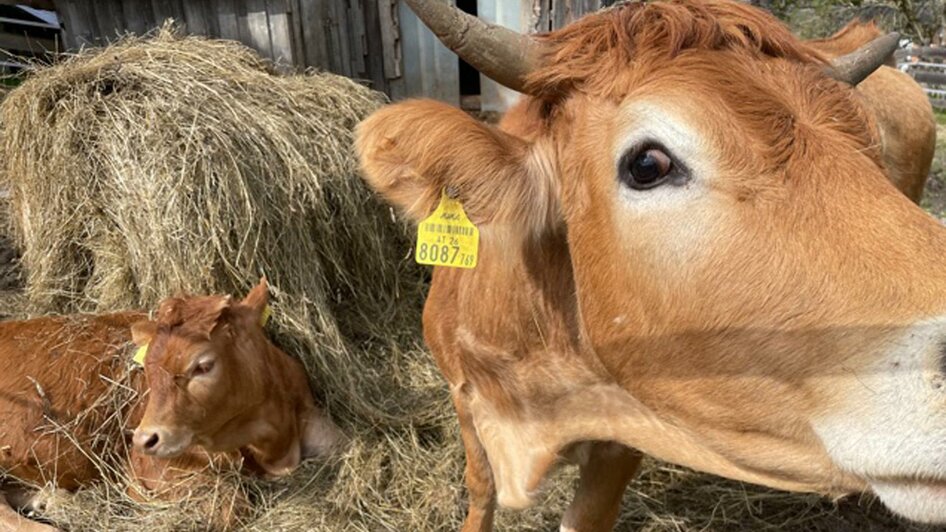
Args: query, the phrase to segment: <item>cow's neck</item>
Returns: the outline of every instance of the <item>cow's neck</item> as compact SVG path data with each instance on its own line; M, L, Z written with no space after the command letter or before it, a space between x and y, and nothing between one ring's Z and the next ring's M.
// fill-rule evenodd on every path
M791 464L793 470L811 472L791 479L767 479L749 467L733 462L705 446L700 435L689 432L651 410L605 370L593 350L583 345L566 235L552 234L532 239L487 227L483 229L480 266L471 271L437 269L425 310L425 336L458 401L466 405L491 466L500 504L517 508L530 504L545 474L572 442L592 440L617 441L660 458L739 479L797 490L844 491L856 487L853 479L819 477L824 465L799 466ZM777 441L759 440L757 449L768 449Z

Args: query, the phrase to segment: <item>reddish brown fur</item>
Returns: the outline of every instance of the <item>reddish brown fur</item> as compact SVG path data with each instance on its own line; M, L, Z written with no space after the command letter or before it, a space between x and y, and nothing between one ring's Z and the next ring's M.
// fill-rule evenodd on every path
M873 116L879 129L885 165L890 179L900 190L915 202L919 203L928 177L935 149L936 128L932 108L926 95L918 84L908 75L896 69L895 58L891 55L886 66L882 67L857 86L856 91L861 98L864 106ZM835 57L851 52L884 33L872 22L863 22L855 20L827 39L811 40L806 43L829 57Z
M407 101L380 110L360 125L356 144L368 184L415 220L431 213L443 187L452 186L481 232L479 263L474 270L436 268L424 315L424 337L451 387L466 451L470 510L463 530L490 530L495 500L505 485L507 505L525 505L550 465L569 447L578 455L583 479L611 471L596 482L582 482L564 523L576 530L606 530L613 524L623 488L638 466L634 451L597 440L616 440L666 459L732 477L786 489L839 493L862 490L866 481L833 465L807 419L823 399L807 389L805 380L837 372L839 359L852 364L899 326L938 311L946 299L946 279L934 250L946 247L943 228L893 190L882 171L889 152L881 149L873 112L857 92L823 75L824 55L797 40L775 19L744 4L711 1L638 3L592 15L543 38L549 65L533 73L528 88L539 97L524 99L495 130L446 105L425 101ZM682 249L701 258L700 264L677 261L673 216L652 219L615 210L614 161L604 148L615 146L623 103L654 100L693 121L722 175L703 184L722 218L740 222L710 244ZM851 335L848 323L889 324Z
M207 449L232 462L245 458L244 467L260 473L286 473L285 468L275 472L268 465L286 454L286 449L308 443L306 429L310 416L322 414L314 404L303 366L267 341L258 322L258 308L230 302L227 296L170 298L160 306L156 340L149 349L147 373L129 366L137 348L132 340L132 325L139 336L147 315L137 312L45 318L0 323L0 349L6 369L0 376L0 469L27 485L55 484L59 488L73 490L100 478L102 473L89 456L129 456L129 463L111 465L129 470L142 486L166 501L187 495L209 464L207 452L193 447L169 459L150 456L133 447L124 433L136 426L167 397L175 395L175 376L181 373L180 364L195 343L204 342L223 329L230 340L224 347L240 359L228 375L233 384L216 384L232 401L253 406L252 415L264 415L276 431L249 431L237 439L209 440ZM192 419L181 417L180 404L171 404L170 423L198 422L208 427L223 424L214 417L227 413L214 410L201 412ZM124 382L138 397L119 412L107 398L113 382ZM222 505L211 518L217 526L227 526L232 516L229 505ZM103 422L116 416L111 433L103 432ZM260 402L259 389L266 388L267 400ZM52 430L57 424L68 430Z
M301 458L327 451L338 434L318 434L335 428L330 423L320 426L325 418L312 399L303 366L268 341L260 323L268 298L264 281L239 304L224 296L169 299L161 304L154 322L136 325L137 332L150 341L145 369L151 388L147 407L137 433L152 427L164 427L167 437L182 433L207 450L222 451L243 448L263 470L271 474L282 474L295 468ZM215 362L214 371L202 379L191 375L196 361L211 352Z
M641 62L660 63L674 58L691 50L732 50L746 58L777 57L803 62L823 62L824 58L818 51L797 40L783 24L769 14L751 6L720 2L689 2L676 0L657 4L634 3L585 17L570 25L541 37L545 52L544 66L531 74L527 89L533 94L555 97L576 89L599 95L619 94L626 90L625 75Z

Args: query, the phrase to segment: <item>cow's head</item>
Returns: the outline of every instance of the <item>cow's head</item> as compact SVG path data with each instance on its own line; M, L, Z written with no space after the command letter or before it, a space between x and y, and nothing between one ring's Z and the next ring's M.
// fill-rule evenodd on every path
M228 452L249 447L260 465L270 474L285 473L294 468L301 458L330 450L342 436L337 427L314 403L303 366L272 344L263 330L264 315L267 311L268 287L264 278L242 301L234 301L228 296L175 297L161 302L155 320L136 323L131 330L135 343L147 347L144 368L149 389L144 415L134 435L135 446L143 452L165 458L177 456L194 444L213 452Z
M648 413L624 441L695 467L774 486L838 492L870 488L895 512L923 521L946 521L946 229L900 194L885 178L872 122L851 86L889 55L890 47L863 63L843 58L834 68L769 15L745 5L727 1L639 3L594 14L549 35L527 38L470 19L438 2L409 1L440 38L486 75L531 95L496 129L447 106L427 101L409 101L380 109L360 126L357 142L365 175L372 186L415 220L430 214L445 187L452 187L481 231L482 261L465 279L522 267L496 267L498 261L514 262L558 234L570 265L580 344ZM657 426L690 442L646 441L643 435ZM527 270L542 276L542 268L527 263Z

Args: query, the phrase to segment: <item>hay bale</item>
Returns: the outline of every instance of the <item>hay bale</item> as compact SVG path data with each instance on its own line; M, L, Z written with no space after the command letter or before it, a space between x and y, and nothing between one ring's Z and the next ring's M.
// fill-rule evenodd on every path
M180 291L244 293L265 273L274 288L273 336L287 351L303 360L331 413L355 440L351 454L333 468L317 463L279 484L260 484L256 494L267 522L278 523L295 513L292 500L305 507L308 529L335 529L363 510L366 529L403 519L392 515L424 511L414 500L460 483L453 423L442 379L419 341L419 313L426 274L411 263L405 227L395 221L390 209L376 201L357 176L351 147L354 124L384 102L383 96L347 79L329 74L279 76L252 51L234 42L178 37L166 29L151 38L126 40L104 49L84 51L51 67L38 69L0 105L0 186L10 189L14 232L22 255L25 285L19 314L153 308L158 299ZM114 502L121 489L103 489L98 511L64 511L57 522L70 529L137 528L128 519L141 505ZM446 511L454 520L460 513L457 495L445 509L431 509L429 520ZM431 476L436 469L447 469L449 478ZM175 523L173 508L159 513ZM365 471L361 463L378 464L377 471ZM354 496L364 490L375 493L377 498Z

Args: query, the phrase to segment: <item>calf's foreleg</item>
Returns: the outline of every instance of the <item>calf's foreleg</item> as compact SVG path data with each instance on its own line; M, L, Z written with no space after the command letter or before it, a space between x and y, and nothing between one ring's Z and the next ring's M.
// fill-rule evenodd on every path
M32 520L19 514L8 499L5 491L0 490L0 531L5 532L57 532L56 528Z

